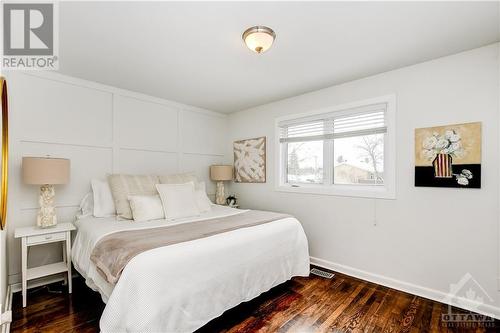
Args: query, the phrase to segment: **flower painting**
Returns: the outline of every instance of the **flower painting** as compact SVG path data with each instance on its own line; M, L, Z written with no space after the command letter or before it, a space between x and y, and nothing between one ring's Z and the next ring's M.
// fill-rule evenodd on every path
M428 128L415 129L415 186L447 187L470 188L480 188L481 184L481 122L461 124Z

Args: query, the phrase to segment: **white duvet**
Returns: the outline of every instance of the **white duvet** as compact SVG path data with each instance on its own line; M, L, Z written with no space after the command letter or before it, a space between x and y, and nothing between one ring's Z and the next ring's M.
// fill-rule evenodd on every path
M244 228L200 239L146 251L132 259L125 268L116 286L108 284L97 271L90 258L93 247L104 236L114 232L139 228L151 228L163 226L168 222L161 220L146 222L117 221L113 218L91 218L81 219L76 222L78 230L72 251L75 268L84 276L88 285L101 293L103 300L107 303L100 322L101 332L192 332L241 302L247 301L294 276L307 276L309 272L309 260L307 239L299 222L292 217L248 228ZM195 218L177 221L183 223L242 213L244 211L221 206L214 206L212 211Z

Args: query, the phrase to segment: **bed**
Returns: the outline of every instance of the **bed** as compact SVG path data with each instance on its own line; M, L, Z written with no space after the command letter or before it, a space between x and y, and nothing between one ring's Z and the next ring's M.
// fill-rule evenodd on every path
M307 240L301 225L296 218L288 216L271 222L243 228L193 240L156 248L141 253L131 259L123 270L116 284L108 282L90 258L95 246L105 237L124 231L164 228L167 222L163 220L143 222L118 221L114 218L102 218L88 217L77 220L76 225L78 230L72 250L72 257L75 268L85 279L88 286L101 294L106 306L101 318L100 327L102 332L192 332L241 302L247 301L295 276L309 276L309 260ZM182 219L167 225L191 223L210 223L216 219L238 215L247 211L214 205L212 210L194 218Z

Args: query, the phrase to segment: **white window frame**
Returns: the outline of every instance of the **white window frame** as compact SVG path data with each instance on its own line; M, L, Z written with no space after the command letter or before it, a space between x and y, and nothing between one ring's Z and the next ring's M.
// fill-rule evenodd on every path
M275 190L282 192L302 193L313 194L356 197L388 199L396 199L396 95L392 94L335 106L314 111L280 117L275 120L275 162ZM287 155L287 151L280 142L280 123L327 113L348 114L350 109L358 108L383 103L387 105L385 116L387 131L384 135L384 185L370 185L330 184L326 185L320 184L289 184L286 179ZM333 159L333 154L328 153L323 156L325 174L333 172L333 162L326 159ZM324 146L324 153L328 149L332 149L333 140L326 140ZM325 179L331 180L333 176L328 174Z

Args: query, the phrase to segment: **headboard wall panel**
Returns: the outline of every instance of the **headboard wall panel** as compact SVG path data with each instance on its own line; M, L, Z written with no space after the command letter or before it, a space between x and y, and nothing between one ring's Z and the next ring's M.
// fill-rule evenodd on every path
M182 151L188 153L199 153L203 154L208 152L213 155L223 155L224 151L220 149L225 147L226 134L228 127L227 123L219 121L218 119L206 114L201 115L195 112L184 112L180 118L180 130L182 134L181 143Z
M178 122L180 110L157 103L117 95L114 99L116 122L117 120L117 129L116 138L121 148L134 148L170 152L174 152L178 151L178 134L179 136Z
M118 165L116 171L121 173L144 174L167 174L176 173L178 170L179 160L178 153L174 153L158 151L150 151L131 149L120 149L118 155ZM148 163L137 163L137 161L148 161Z
M8 76L9 94L9 101L12 106L10 127L21 135L22 139L86 145L110 145L113 139L112 126L113 109L112 104L113 94L110 92L66 83L59 81L49 80L31 75L16 74Z
M34 225L38 204L38 187L23 184L21 177L21 160L24 155L64 157L71 159L71 179L68 185L56 186L56 206L60 222L72 219L83 197L90 189L90 179L103 178L110 172L167 174L194 170L207 184L208 193L213 195L216 189L208 178L208 170L210 163L223 163L226 140L227 116L221 114L104 85L58 74L37 72L25 73L12 72L7 75L10 104L10 142L9 199L7 232L7 242L9 257L8 268L9 284L20 282L20 244L13 237L15 227ZM31 254L29 264L33 266L60 261L60 250L57 243L42 255Z

